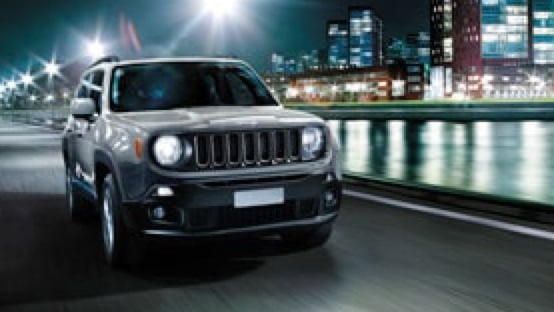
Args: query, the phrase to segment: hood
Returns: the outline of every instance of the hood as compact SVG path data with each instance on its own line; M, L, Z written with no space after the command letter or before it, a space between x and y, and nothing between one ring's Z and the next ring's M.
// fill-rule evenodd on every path
M165 130L172 131L199 131L208 129L213 130L243 130L265 128L280 128L302 126L309 124L320 124L324 122L321 119L311 114L294 110L284 109L280 107L201 107L194 108L164 111L138 112L130 113L113 113L108 116L112 120L134 125L148 132Z

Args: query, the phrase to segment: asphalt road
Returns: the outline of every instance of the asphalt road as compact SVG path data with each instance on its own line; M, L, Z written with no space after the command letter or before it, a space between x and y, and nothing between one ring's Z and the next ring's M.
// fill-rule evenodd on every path
M551 311L554 307L554 242L515 234L482 226L420 213L351 198L345 198L342 213L331 241L323 248L296 251L287 249L273 238L247 240L194 246L168 246L152 250L143 269L137 272L114 271L104 265L98 224L83 226L71 224L64 206L62 161L59 149L59 133L39 128L0 122L0 311L335 311Z

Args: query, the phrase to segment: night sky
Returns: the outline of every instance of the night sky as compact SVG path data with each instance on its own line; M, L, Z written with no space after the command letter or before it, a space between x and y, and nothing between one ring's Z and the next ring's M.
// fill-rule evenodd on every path
M0 77L7 78L16 70L23 71L36 56L45 59L50 59L54 51L60 61L84 54L83 47L86 41L98 37L109 44L110 50L125 57L148 56L235 55L250 62L260 71L268 68L269 54L273 51L294 55L299 52L325 47L325 28L327 19L346 19L348 5L371 5L384 20L386 32L385 37L402 36L407 33L428 30L428 0L369 0L364 1L330 0L240 0L242 10L232 17L228 17L216 24L212 15L200 14L203 10L202 1L182 0L134 0L130 1L114 0L77 1L73 0L3 0L0 15ZM121 39L121 25L124 29L126 41ZM138 41L132 41L133 27Z

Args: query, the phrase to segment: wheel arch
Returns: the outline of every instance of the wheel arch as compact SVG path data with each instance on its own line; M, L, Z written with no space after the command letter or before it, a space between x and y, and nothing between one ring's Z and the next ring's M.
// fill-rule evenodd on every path
M113 178L117 188L119 189L121 194L125 194L122 190L122 186L120 182L118 171L114 160L108 152L101 150L95 151L94 164L94 184L98 198L100 198L102 187L105 179L107 175L111 174Z

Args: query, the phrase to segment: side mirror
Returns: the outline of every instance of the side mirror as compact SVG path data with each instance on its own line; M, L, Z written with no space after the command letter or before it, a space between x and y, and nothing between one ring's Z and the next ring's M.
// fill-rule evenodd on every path
M77 98L73 99L70 105L70 112L75 118L80 119L85 119L90 120L96 113L96 106L94 102L91 98Z

